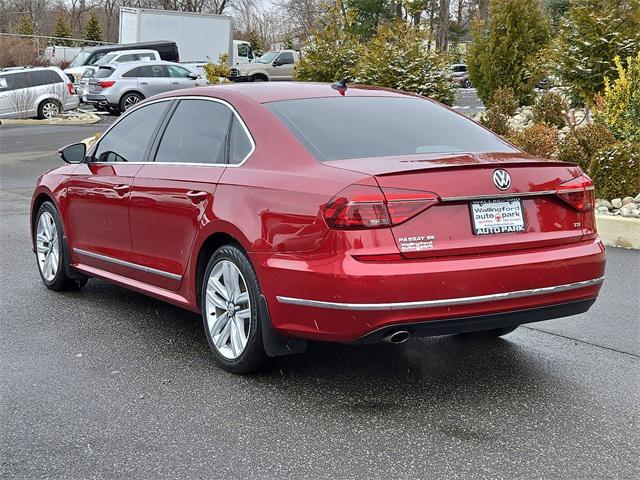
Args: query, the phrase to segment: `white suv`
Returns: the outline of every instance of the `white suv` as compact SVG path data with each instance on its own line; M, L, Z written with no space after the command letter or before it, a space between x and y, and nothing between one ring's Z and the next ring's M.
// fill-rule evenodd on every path
M25 118L37 116L39 118L52 118L67 110L79 107L79 99L74 90L73 86L66 75L58 67L22 67L20 68L0 69L0 118Z

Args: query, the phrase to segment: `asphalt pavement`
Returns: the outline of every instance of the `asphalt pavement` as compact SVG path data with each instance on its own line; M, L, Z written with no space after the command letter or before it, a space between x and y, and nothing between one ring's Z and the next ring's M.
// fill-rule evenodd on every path
M606 281L597 304L586 314L524 327L494 343L451 336L411 341L399 346L384 344L353 347L316 343L304 354L278 359L269 372L239 378L214 366L199 316L95 279L80 292L54 293L41 284L28 236L28 205L38 174L61 163L55 149L104 129L104 125L85 126L0 126L0 477L4 479L227 478L426 478L636 479L640 474L640 252L609 248Z

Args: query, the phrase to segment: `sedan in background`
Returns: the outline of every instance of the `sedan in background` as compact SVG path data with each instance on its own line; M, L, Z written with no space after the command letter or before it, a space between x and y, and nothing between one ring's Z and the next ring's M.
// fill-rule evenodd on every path
M127 111L145 98L169 91L195 87L199 85L201 81L197 73L177 63L162 61L143 61L141 62L131 62L114 65L101 65L89 81L84 96L84 101L100 109L105 109L115 114Z
M381 342L401 343L415 336L481 333L484 338L504 336L522 324L582 313L594 304L604 278L605 250L595 231L593 183L576 164L528 156L481 126L429 99L386 89L290 83L260 83L198 88L162 95L131 107L89 150L80 142L59 151L67 164L42 175L34 192L30 219L34 252L42 282L51 290L79 289L91 277L100 278L199 313L214 357L224 369L243 374L263 367L270 357L304 351L308 340L354 343Z

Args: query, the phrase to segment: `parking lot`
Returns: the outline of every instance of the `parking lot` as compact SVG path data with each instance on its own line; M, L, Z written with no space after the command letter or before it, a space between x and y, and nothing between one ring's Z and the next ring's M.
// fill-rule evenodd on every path
M42 286L29 242L28 215L31 192L39 174L60 164L56 149L105 129L113 116L99 124L86 126L0 126L1 305L0 310L0 475L4 478L448 478L638 478L640 464L640 252L609 248L606 279L599 301L587 314L527 326L494 343L451 336L416 340L398 346L385 344L353 347L313 343L304 355L279 358L268 373L244 377L229 374L214 366L199 316L98 280L91 280L81 292L53 293Z

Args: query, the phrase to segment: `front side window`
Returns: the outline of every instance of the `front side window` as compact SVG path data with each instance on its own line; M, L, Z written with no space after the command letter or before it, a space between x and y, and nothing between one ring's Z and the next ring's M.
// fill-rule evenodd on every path
M356 158L428 154L507 152L512 153L518 151L498 137L470 120L426 99L407 97L368 97L346 96L282 101L264 103L265 107L275 114L308 150L320 161L327 161Z
M173 65L168 65L167 67L169 72L169 76L175 78L186 78L190 75L190 71L182 67L180 67Z
M278 57L278 61L283 65L292 64L294 63L294 59L293 54L292 52L282 52Z
M225 163L225 151L226 139L232 113L230 109L222 104L212 101L192 99L193 100L182 100L172 115L163 135L155 158L155 162L172 163Z
M93 161L98 162L146 162L146 152L151 140L152 135L158 123L162 118L168 107L170 101L163 101L140 107L128 114L110 129L100 141L93 155Z
M239 44L238 47L238 56L243 57L248 57L249 55L249 45L245 44Z

